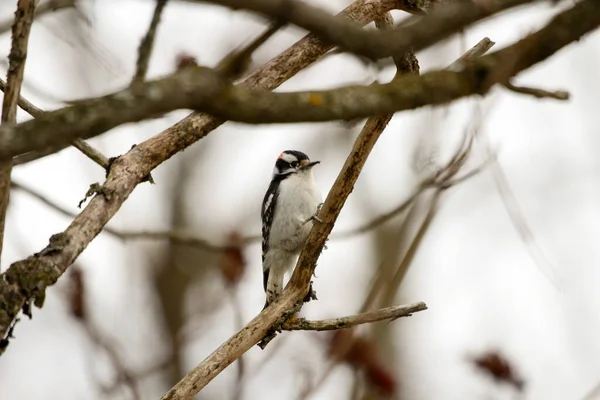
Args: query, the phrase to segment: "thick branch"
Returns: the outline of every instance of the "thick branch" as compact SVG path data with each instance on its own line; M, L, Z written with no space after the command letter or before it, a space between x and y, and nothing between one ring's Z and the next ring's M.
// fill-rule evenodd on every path
M96 195L65 231L52 237L48 246L39 253L24 260L12 264L0 280L0 336L6 336L13 321L25 304L32 299L43 298L44 287L54 284L114 215L136 186L144 180L152 170L175 154L199 140L224 122L204 114L194 113L172 127L136 146L115 161L103 186L105 192L112 195ZM250 75L242 84L248 87L272 90L324 55L332 47L324 45L312 35L308 35L290 48ZM392 9L397 4L397 0L358 0L345 9L341 14L362 24L366 24L378 16ZM261 328L253 333L256 342L261 339L274 321L280 318L285 309L271 308L267 313L269 317L261 323ZM0 346L0 353L4 350Z
M27 55L28 43L31 27L35 13L35 0L18 0L16 9L14 23L12 27L12 36L11 49L9 55L9 66L7 74L7 81L2 106L1 125L14 124L16 121L17 112ZM2 253L5 225L5 220L10 194L10 179L12 168L12 158L6 158L0 165L0 254Z
M249 123L271 123L313 121L345 120L385 114L430 105L442 104L459 98L476 94L484 94L496 83L504 83L524 69L544 60L560 49L597 27L600 23L600 3L589 0L584 0L556 17L543 29L508 47L486 56L458 71L435 71L419 76L407 76L387 84L347 87L333 90L292 93L270 93L232 85L213 71L205 68L187 68L162 80L149 83L98 99L89 100L77 105L50 113L44 118L0 129L0 157L11 157L34 149L39 149L63 140L71 140L75 137L91 137L119 124L133 121L177 108L193 108L203 110L217 117Z
M398 306L394 306L345 317L325 320L312 321L301 318L291 318L282 324L281 328L288 331L301 330L326 331L330 330L347 329L358 325L388 320L394 320L401 317L407 317L412 315L412 313L427 310L426 304L422 302Z
M333 17L321 9L301 1L289 0L192 0L199 2L207 2L221 5L234 9L243 9L259 13L279 21L292 23L314 33L325 42L336 45L347 51L375 60L402 54L409 50L418 51L430 46L440 40L458 32L476 22L508 9L532 2L534 0L494 0L482 2L476 1L453 1L439 6L432 12L409 26L400 26L389 32L366 31L349 21ZM419 7L419 2L404 1L405 9L410 12L422 11Z

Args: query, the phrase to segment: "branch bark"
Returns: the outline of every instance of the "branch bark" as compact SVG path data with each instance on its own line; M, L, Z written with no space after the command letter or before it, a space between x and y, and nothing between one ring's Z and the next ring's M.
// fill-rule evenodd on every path
M393 321L398 318L411 316L415 312L427 310L426 304L421 302L398 306L393 306L359 314L340 318L315 321L307 320L303 318L291 318L282 324L282 329L289 331L301 330L324 331L343 329L351 328L358 325L389 320Z
M23 308L28 309L31 302L36 301L40 306L43 302L44 291L47 286L54 284L114 215L136 186L144 180L152 170L175 154L201 139L224 122L205 114L193 113L188 117L161 133L132 148L128 153L116 159L103 186L105 195L96 195L63 233L52 236L48 246L40 252L24 260L13 263L0 279L0 336L6 338L19 311ZM304 68L313 63L326 53L332 47L322 44L313 34L307 36L246 78L242 84L247 87L272 90ZM364 25L393 8L399 3L395 0L356 0L340 14ZM9 343L3 339L0 355ZM272 319L276 310L271 309Z
M7 80L2 107L1 125L11 124L15 123L23 78L27 53L29 36L35 13L35 0L18 0L14 21L12 28L12 36L11 49L9 55L9 66L7 74ZM6 214L10 195L10 179L12 168L12 159L9 158L0 163L0 256L2 254L5 225Z

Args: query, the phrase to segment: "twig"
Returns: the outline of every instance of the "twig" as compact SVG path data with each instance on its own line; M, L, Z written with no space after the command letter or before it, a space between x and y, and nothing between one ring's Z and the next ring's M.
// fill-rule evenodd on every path
M396 306L384 308L377 310L340 318L314 321L310 321L303 318L291 318L282 324L281 329L289 331L302 330L325 331L351 328L358 325L388 320L392 321L401 317L406 317L410 316L415 312L426 310L427 308L426 303L420 302L400 306Z
M69 8L76 8L76 0L48 0L36 7L35 14L34 18L38 18L48 13L58 11L62 9ZM13 20L7 20L0 23L0 35L1 35L10 30L13 23Z
M31 27L35 13L35 0L18 0L15 15L14 23L12 27L11 49L9 55L9 66L7 74L7 81L2 105L1 126L16 124L16 120L18 104L23 78L28 48L28 43ZM0 165L0 256L2 252L5 227L5 223L10 194L10 185L12 166L12 159L5 159Z
M465 67L469 63L478 58L482 56L490 50L495 44L495 42L491 41L487 36L479 42L465 53L449 66L445 69L452 71L459 71Z
M507 89L513 92L521 94L529 95L539 99L546 98L552 98L558 100L569 100L570 96L569 92L561 90L555 91L547 91L542 89L520 86L516 86L509 82L502 85Z
M146 76L156 33L158 25L160 21L161 15L165 7L168 0L156 0L156 5L149 28L145 36L140 43L138 50L138 57L136 65L136 70L132 80L132 84L140 83L144 81Z
M251 55L270 38L284 26L282 23L273 23L259 36L242 48L229 53L217 66L215 70L226 78L235 79L245 72L251 62Z
M542 273L556 289L561 289L560 280L556 277L557 272L554 266L546 256L537 242L533 233L530 228L524 213L519 204L511 188L507 178L498 160L495 160L492 164L491 170L500 196L511 221L515 229L523 241L530 256Z
M109 166L109 159L91 146L88 143L81 139L75 139L72 145L82 152L82 153L102 167L107 170ZM45 112L23 97L19 95L18 106L35 118L42 116ZM0 90L5 91L6 89L6 83L0 78ZM21 164L16 160L20 157L16 157L13 161L13 165Z

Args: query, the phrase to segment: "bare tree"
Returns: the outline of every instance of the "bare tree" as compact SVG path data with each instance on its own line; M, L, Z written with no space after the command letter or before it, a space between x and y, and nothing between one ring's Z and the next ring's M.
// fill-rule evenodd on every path
M172 352L170 388L162 399L190 399L257 343L264 348L285 330L319 331L349 329L346 336L336 336L332 365L343 362L366 369L374 363L352 355L361 342L355 326L398 319L428 309L424 302L393 306L400 286L446 191L481 171L486 164L467 169L476 135L467 136L448 162L423 175L408 199L390 212L336 237L350 236L375 229L396 216L403 216L394 240L381 248L381 254L392 254L398 265L391 267L384 256L379 261L382 268L373 268L377 277L357 314L316 321L297 316L305 303L320 254L373 148L396 112L446 104L465 97L486 95L494 86L537 98L569 99L567 92L518 86L510 80L596 29L600 23L600 3L595 0L581 0L557 13L544 26L520 40L487 55L494 43L486 37L447 68L421 73L416 53L499 13L527 5L541 7L530 0L456 1L357 0L336 16L303 2L285 0L217 0L201 2L254 12L271 22L265 31L245 46L231 52L213 68L202 66L193 57L182 56L174 73L147 81L148 68L163 12L170 6L166 0L158 0L147 32L139 46L134 76L125 88L103 96L73 101L57 110L43 111L21 96L29 32L35 16L35 1L19 0L12 27L12 39L6 83L1 83L4 94L0 146L0 252L10 189L25 190L73 219L67 229L51 236L46 247L25 259L12 263L2 274L0 285L0 355L7 350L20 312L31 317L32 306L43 307L46 289L58 282L102 230L122 239L171 240L171 252L155 277ZM260 238L233 233L226 243L188 231L179 201L184 185L178 184L172 195L173 222L167 231L124 230L106 226L139 184L153 181L152 172L162 163L191 146L228 121L258 124L339 121L348 121L367 118L327 196L285 291L270 306L263 310L182 378L180 338L186 324L184 302L192 281L175 266L175 255L187 253L180 246L196 247L187 262L217 265L227 284L234 287L246 266L240 250ZM83 210L76 215L11 179L11 166L50 155L72 145L107 172L104 183L92 183L81 205L91 198ZM317 91L272 92L287 80L332 52L350 53L370 65L381 59L392 59L397 72L391 82L349 86ZM190 115L165 130L134 146L124 154L108 158L85 141L124 124L147 120L181 108L195 110ZM287 23L308 30L308 35L251 73L247 72L258 49ZM497 355L477 359L474 364L488 374L521 390L523 385L503 358ZM139 397L134 380L137 374L123 366L116 351L104 345L134 396ZM51 3L54 10L77 7L77 2L47 2L39 7L37 17L47 13ZM390 15L391 10L399 10L412 15L397 23ZM18 105L34 119L16 123ZM90 335L100 344L106 341L94 333ZM373 21L378 30L362 28ZM188 179L182 167L178 180ZM77 300L82 298L83 286L79 285ZM242 383L243 364L239 364L240 379Z

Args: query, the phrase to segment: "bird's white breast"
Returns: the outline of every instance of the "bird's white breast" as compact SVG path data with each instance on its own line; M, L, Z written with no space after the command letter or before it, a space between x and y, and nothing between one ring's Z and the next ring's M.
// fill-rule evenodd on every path
M285 179L281 183L278 198L278 206L271 231L270 236L270 246L274 248L280 248L287 251L299 252L304 244L312 226L312 222L303 223L315 215L318 205L322 202L322 198L314 180L312 171L306 171L291 176Z

